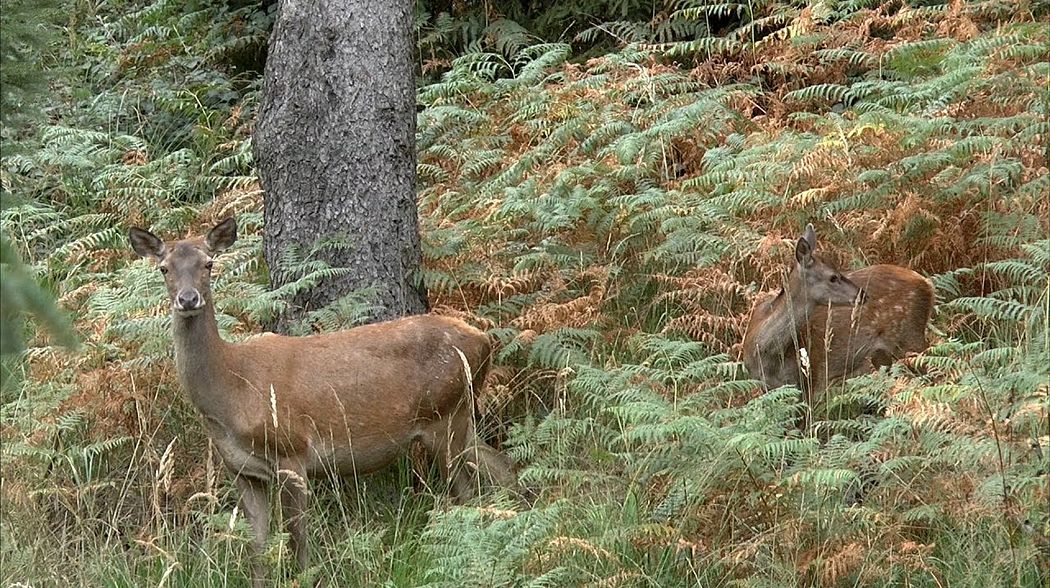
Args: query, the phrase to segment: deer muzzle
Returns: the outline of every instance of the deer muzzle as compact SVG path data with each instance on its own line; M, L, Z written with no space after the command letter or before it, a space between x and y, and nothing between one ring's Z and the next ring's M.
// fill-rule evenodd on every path
M205 302L199 291L194 288L179 291L172 304L174 310L183 315L196 314L204 307Z

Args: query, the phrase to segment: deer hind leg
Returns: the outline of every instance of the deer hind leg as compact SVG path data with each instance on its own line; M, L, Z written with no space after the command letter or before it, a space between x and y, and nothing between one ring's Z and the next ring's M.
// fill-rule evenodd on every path
M471 421L471 407L462 402L452 414L445 419L432 423L421 439L427 451L450 486L453 501L462 502L474 496L472 477L467 471L466 462L472 461L466 456L474 446L472 442L473 428Z
M308 500L308 488L305 470L296 463L286 463L280 468L281 480L280 494L283 520L290 537L290 544L300 570L305 570L308 564L308 545L306 511Z
M236 476L236 484L241 493L241 503L245 516L253 530L253 548L251 568L252 588L264 588L265 570L262 559L269 528L270 508L267 483L257 479L244 476Z
M476 467L483 483L508 489L520 495L527 494L526 490L520 486L515 471L515 465L511 459L501 452L476 437L473 439L474 447L467 452L468 463L473 459L477 459Z

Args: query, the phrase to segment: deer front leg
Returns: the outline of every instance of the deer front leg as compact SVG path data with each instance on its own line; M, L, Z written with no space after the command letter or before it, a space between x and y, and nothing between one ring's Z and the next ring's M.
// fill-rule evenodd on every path
M300 570L304 572L308 563L308 539L306 531L306 511L308 499L308 491L307 480L304 469L295 464L283 464L278 474L282 475L280 493L283 519L287 530L290 536L290 543Z
M253 549L251 566L252 588L264 588L265 572L262 557L268 535L270 508L266 483L256 479L238 475L236 479L236 484L241 493L241 505L247 519L253 530Z

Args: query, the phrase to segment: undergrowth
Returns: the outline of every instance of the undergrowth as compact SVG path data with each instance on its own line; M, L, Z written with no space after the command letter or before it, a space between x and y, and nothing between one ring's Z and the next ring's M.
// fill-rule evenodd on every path
M482 431L521 464L521 479L539 494L531 508L497 495L452 508L432 476L415 474L407 461L387 474L312 487L312 569L291 570L286 535L274 535L267 554L277 579L332 578L332 586L467 586L1044 586L1050 556L1048 394L1050 371L1050 171L1047 167L1048 35L1039 5L991 2L674 3L649 20L614 15L578 32L576 43L606 34L631 43L597 57L578 57L570 44L518 34L456 51L419 21L423 80L418 93L418 183L427 286L436 312L461 317L487 330L497 343L496 367L481 402ZM84 349L73 355L38 333L0 404L3 467L0 566L4 585L246 585L248 529L234 509L235 497L174 377L161 277L131 254L123 234L133 224L171 235L198 233L228 214L237 216L243 239L218 260L215 286L220 328L227 339L250 337L299 290L342 270L314 262L309 251L290 252L284 262L300 270L301 280L279 292L267 292L261 258L261 195L251 157L250 134L259 88L259 58L272 15L260 7L164 2L76 5L57 58L73 66L37 134L1 163L0 180L23 204L2 210L1 226L37 278L72 312ZM930 276L939 297L927 351L882 371L836 384L805 432L794 426L803 407L797 389L763 392L738 363L739 342L755 297L777 286L801 226L813 221L824 248L848 267L895 262ZM299 331L340 329L368 319L367 293L357 293L309 317ZM443 35L475 26L446 20ZM424 67L428 49L441 66Z

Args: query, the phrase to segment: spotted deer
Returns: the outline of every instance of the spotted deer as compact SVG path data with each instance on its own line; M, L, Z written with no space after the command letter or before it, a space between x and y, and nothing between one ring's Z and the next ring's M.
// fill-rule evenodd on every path
M419 441L449 482L454 500L462 501L472 496L479 469L500 485L514 486L514 476L508 459L476 438L473 421L473 393L483 387L492 351L486 334L457 319L430 315L409 317L332 333L302 337L269 335L238 343L228 343L219 336L211 287L213 258L235 243L238 228L232 218L219 223L205 236L165 242L146 230L132 227L128 236L137 255L153 260L163 275L170 301L176 366L181 387L202 416L206 430L240 492L242 509L253 531L252 585L261 588L266 574L260 557L269 529L269 487L276 483L291 545L300 568L307 567L307 480L322 475L356 476L384 468Z
M759 300L753 308L742 346L744 363L752 376L763 381L768 388L794 385L806 390L809 402L825 392L830 382L887 365L909 353L926 349L926 330L935 299L931 283L914 271L896 265L874 265L844 274L816 253L816 234L810 223L796 243L794 263L779 293Z

